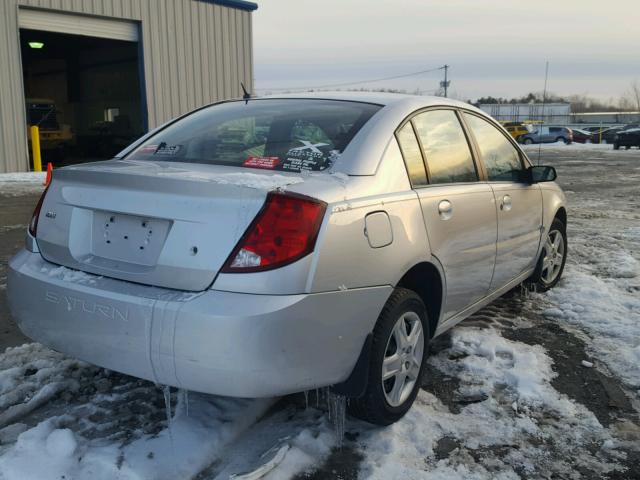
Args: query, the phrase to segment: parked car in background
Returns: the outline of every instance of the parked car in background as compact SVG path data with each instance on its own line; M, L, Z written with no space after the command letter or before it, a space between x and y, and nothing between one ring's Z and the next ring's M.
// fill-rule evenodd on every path
M627 150L633 146L640 148L640 128L630 128L632 129L623 130L618 132L613 142L614 149L619 149L624 146Z
M592 143L599 143L602 138L602 143L606 143L613 144L618 133L621 132L638 128L640 128L640 124L626 124L628 125L603 128L602 131L595 131L592 136Z
M521 122L500 122L503 126L511 135L517 141L519 137L532 131L531 125L528 125Z
M573 139L572 129L565 127L534 126L532 132L520 136L518 140L520 143L527 144L548 143L563 142L567 144L572 143Z
M412 405L421 386L430 341L525 280L543 291L555 286L562 274L567 252L565 198L553 167L533 166L513 138L494 119L468 104L438 97L324 92L225 102L198 109L144 136L110 161L60 168L38 203L26 233L26 247L9 262L8 297L13 315L25 335L54 349L101 366L163 384L214 394L241 397L269 397L331 386L335 392L350 397L349 412L369 422L386 425L399 420Z
M597 130L592 133L592 143L606 143L610 144L613 143L617 133L623 129L622 125L615 127L607 127Z
M573 128L572 133L573 141L579 143L584 143L591 142L593 136L591 132L585 130Z

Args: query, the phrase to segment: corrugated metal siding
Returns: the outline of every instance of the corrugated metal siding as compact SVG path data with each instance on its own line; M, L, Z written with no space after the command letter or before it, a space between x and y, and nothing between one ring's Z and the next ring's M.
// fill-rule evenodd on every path
M241 96L241 81L250 89L253 83L252 28L250 12L195 0L0 0L0 76L0 172L25 171L28 165L26 124L17 14L19 7L39 8L140 21L146 98L149 128L153 128L172 118L202 105L228 98Z

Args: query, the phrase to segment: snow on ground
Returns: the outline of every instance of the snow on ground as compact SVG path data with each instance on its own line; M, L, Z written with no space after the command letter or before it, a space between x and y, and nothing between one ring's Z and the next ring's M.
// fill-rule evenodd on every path
M14 196L35 193L41 193L44 188L43 183L46 177L46 172L22 172L18 173L0 173L0 195Z
M486 479L563 478L571 479L638 478L640 365L640 152L607 150L601 145L575 146L542 146L542 163L555 164L569 200L569 260L562 283L548 293L512 293L474 315L434 343L423 388L408 416L390 427L380 429L348 417L344 425L329 418L328 409L340 421L340 402L323 392L266 400L237 400L172 390L169 422L163 389L148 382L117 374L70 359L34 343L8 350L0 356L0 479L96 478L147 479L178 478L256 480L282 480L291 478L430 479ZM51 275L85 281L66 269L50 271ZM345 429L343 444L335 430Z
M530 154L531 151L537 151L538 149L547 150L553 150L557 149L568 150L593 151L609 151L614 152L612 144L602 143L601 144L573 142L569 144L559 141L560 142L524 145L520 146Z
M162 479L191 478L216 458L216 453L259 418L271 404L271 400L241 400L179 392L171 394L172 411L170 423L166 422L164 393L150 383L111 373L68 358L35 343L6 350L0 358L0 428L0 470L0 479L5 480L82 478L105 479ZM26 413L49 401L43 412L25 418ZM16 422L18 418L29 423Z

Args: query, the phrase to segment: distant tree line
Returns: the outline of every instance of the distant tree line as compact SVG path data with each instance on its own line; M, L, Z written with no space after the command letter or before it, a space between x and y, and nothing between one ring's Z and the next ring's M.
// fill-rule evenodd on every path
M606 101L596 99L587 95L578 94L563 96L552 93L546 93L546 99L544 99L543 92L531 92L524 96L511 98L487 96L479 98L474 102L468 100L468 102L477 106L481 104L491 104L495 103L506 104L533 103L541 103L545 100L548 103L570 103L572 112L576 113L599 112L628 111L640 111L640 83L634 80L626 92L617 99L613 98Z
M628 111L640 111L640 83L636 80L630 83L629 89L617 99L613 97L608 100L602 100L581 94L563 96L547 92L545 103L570 103L572 113ZM526 95L520 97L508 98L488 96L478 98L475 102L471 100L465 100L469 103L474 105L499 103L504 104L533 103L543 103L543 92L531 92ZM410 93L416 95L426 94L430 95L443 96L443 89L426 91L418 88L409 92L405 89L354 87L344 89L344 91L361 91L395 93ZM453 91L450 98L460 98ZM314 88L305 91L313 92Z

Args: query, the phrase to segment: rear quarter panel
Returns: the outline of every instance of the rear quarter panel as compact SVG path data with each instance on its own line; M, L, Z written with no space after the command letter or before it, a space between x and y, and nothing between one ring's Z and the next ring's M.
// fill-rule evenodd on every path
M329 204L326 221L319 238L307 288L311 292L317 292L382 285L395 285L414 264L431 259L429 244L418 195L411 188L397 141L392 137L374 176L349 178L353 181L350 198ZM385 212L389 218L392 232L392 243L379 248L372 248L365 233L365 217L373 212Z
M319 246L315 265L310 277L309 292L319 292L382 285L395 285L407 270L418 262L430 260L429 245L425 230L420 203L413 191L386 195L334 205L322 241ZM393 239L391 244L378 248L372 248L365 234L365 218L367 214L380 211L386 212L390 219Z

